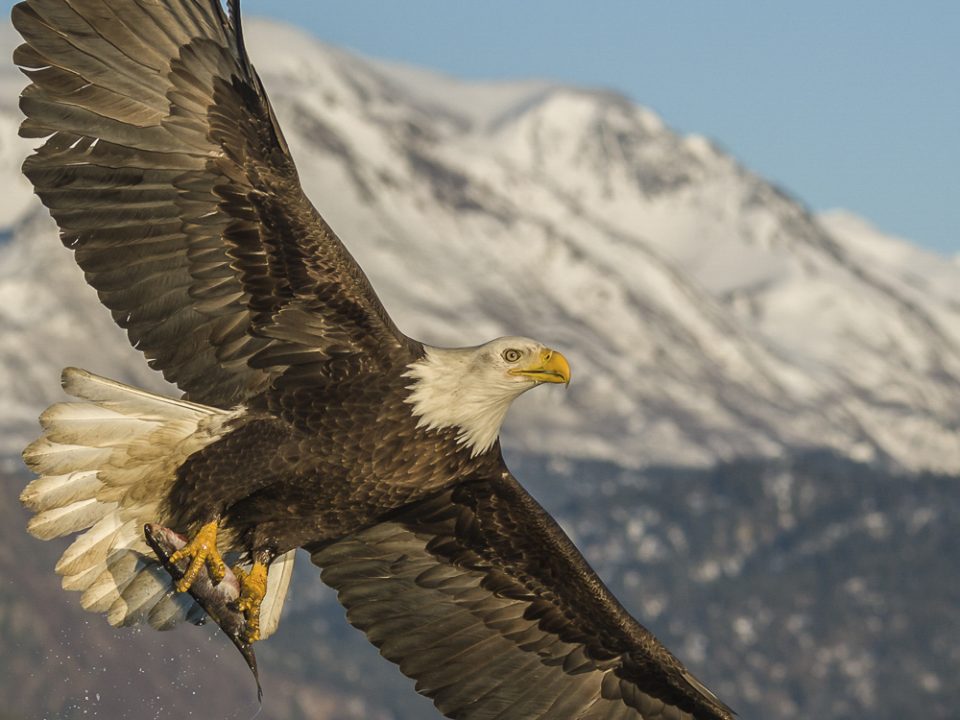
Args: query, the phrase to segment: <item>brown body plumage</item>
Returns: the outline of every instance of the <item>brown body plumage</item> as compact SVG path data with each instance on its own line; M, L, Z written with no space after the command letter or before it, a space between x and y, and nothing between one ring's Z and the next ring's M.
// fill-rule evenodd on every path
M238 544L247 550L268 549L276 556L297 547L335 539L375 522L386 512L428 496L460 479L494 476L503 468L498 446L474 458L468 448L456 442L453 429L429 430L419 426L404 398L409 380L397 372L359 377L302 390L295 403L284 408L270 402L269 395L251 399L250 409L225 436L190 457L179 469L169 496L168 518L174 527L195 529L218 514L224 518L224 529L238 536Z
M525 338L502 338L477 348L446 350L424 346L399 332L347 250L302 193L290 152L245 50L236 0L228 17L216 0L28 0L14 7L13 22L26 41L14 56L32 82L22 95L24 136L47 138L23 166L91 284L151 365L184 391L184 400L162 398L75 370L65 371L64 388L82 402L51 407L43 416L44 436L25 451L25 460L42 477L24 490L23 502L37 513L29 529L42 538L83 531L58 564L66 588L83 591L82 603L120 625L146 621L161 629L199 614L189 597L171 593L169 579L141 536L145 522L215 541L220 553L240 559L240 585L268 564L263 635L275 628L292 566L292 549L306 547L348 610L348 617L451 718L731 718L730 712L621 607L557 525L512 477L501 458L497 433L511 399L539 383L570 381L563 356Z

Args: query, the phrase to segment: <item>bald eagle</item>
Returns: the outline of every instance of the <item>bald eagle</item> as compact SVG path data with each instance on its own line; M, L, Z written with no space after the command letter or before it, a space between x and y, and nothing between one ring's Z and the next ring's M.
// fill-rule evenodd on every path
M41 415L42 436L24 451L25 462L39 477L26 487L21 500L33 513L28 530L41 539L78 534L56 566L66 589L80 592L82 605L118 626L144 622L161 629L201 617L194 586L223 584L228 573L238 587L232 608L242 617L236 633L246 645L271 634L278 623L297 548L306 548L347 609L348 619L451 718L731 718L731 712L619 604L556 523L511 475L501 455L498 434L512 400L540 384L570 382L565 356L532 339L507 336L470 349L432 347L405 336L391 320L361 269L304 194L286 142L245 48L237 0L225 11L218 0L26 0L13 8L13 23L24 39L14 58L31 82L21 95L22 136L44 140L22 166L90 284L148 362L184 393L181 399L163 397L76 369L64 370L63 387L77 401L53 405ZM168 528L185 539L164 565L144 539L144 526ZM183 568L174 586L169 564Z

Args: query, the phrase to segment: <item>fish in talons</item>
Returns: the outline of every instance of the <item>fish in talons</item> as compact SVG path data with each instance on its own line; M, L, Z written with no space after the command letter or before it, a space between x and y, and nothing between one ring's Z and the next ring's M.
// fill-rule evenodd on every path
M178 592L186 592L198 576L201 569L205 567L214 584L220 582L225 576L227 568L217 548L217 535L219 520L215 519L203 525L194 538L170 556L170 563L176 564L183 560L189 559L189 565L181 578L177 581L176 588Z
M267 589L267 564L257 559L248 573L240 566L235 566L234 571L240 584L240 597L231 605L239 612L243 613L246 621L242 636L247 644L252 644L260 639L260 608Z
M252 648L252 640L248 640L251 628L247 612L239 608L243 600L242 578L248 574L238 565L231 569L224 562L221 575L217 580L213 578L208 564L200 563L196 573L186 590L204 611L232 641L242 655L253 675L257 686L258 701L263 699L255 654ZM151 523L144 526L144 536L160 562L171 576L179 592L179 585L193 565L192 559L184 555L177 556L188 544L187 537L163 526ZM251 569L250 575L254 574L255 569Z

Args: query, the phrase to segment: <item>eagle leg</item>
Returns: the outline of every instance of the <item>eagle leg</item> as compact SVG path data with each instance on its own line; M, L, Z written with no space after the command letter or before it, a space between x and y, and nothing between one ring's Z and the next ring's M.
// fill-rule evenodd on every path
M176 584L177 592L184 592L188 590L196 579L205 564L213 584L219 583L225 576L227 568L217 548L217 537L219 517L204 525L188 544L170 556L169 561L174 563L190 558L190 563L180 580Z
M260 607L266 592L268 567L266 563L257 557L248 573L238 566L234 568L240 587L240 595L234 604L235 609L244 613L246 624L243 634L243 639L249 644L260 640Z

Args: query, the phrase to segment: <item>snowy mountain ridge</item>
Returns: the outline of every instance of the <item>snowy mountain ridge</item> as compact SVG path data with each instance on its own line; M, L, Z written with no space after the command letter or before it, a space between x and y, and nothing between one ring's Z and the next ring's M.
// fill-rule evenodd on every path
M307 193L357 258L403 331L426 342L445 345L477 344L497 335L526 333L564 350L574 365L574 382L568 394L538 390L516 404L504 433L507 446L636 466L655 464L704 465L739 455L778 456L785 448L828 447L859 460L886 461L909 469L960 470L960 266L883 235L846 214L817 217L699 136L677 136L652 113L615 94L539 82L469 84L426 71L367 60L328 47L289 27L254 21L249 28L251 52L290 142ZM54 228L16 170L28 146L13 137L18 118L7 100L0 104L0 171L9 189L0 206L0 225L13 235L0 249L0 390L4 452L13 454L34 431L37 411L60 395L55 382L61 366L72 364L155 388L160 386L111 321L55 236ZM10 71L0 77L0 88L16 87Z

